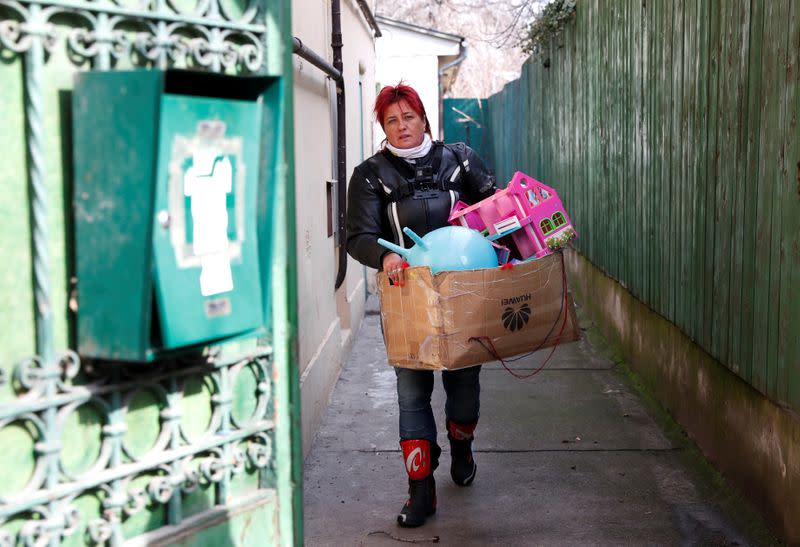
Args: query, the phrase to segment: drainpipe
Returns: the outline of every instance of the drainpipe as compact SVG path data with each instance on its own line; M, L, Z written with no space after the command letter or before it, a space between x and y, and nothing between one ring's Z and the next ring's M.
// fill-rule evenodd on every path
M337 226L339 253L338 269L335 284L336 290L344 283L347 266L346 238L345 229L346 205L346 179L347 175L346 158L346 129L345 106L345 93L343 73L341 15L340 0L331 0L332 18L332 35L333 65L335 69L339 71L340 77L336 84L337 98L336 110L337 114L337 188L338 222Z
M299 38L293 36L293 53L306 60L330 76L338 84L343 80L341 72L335 68L311 49L306 47Z
M355 0L361 9L366 19L368 24L373 30L375 37L381 37L382 34L378 25L372 13L372 11L365 0Z
M462 40L459 45L460 48L459 55L455 60L448 63L441 67L438 72L439 102L439 139L443 141L443 134L444 130L443 123L444 114L443 103L443 98L444 90L443 77L446 71L464 61L467 55L467 46Z
M337 147L336 153L337 163L336 171L337 223L337 241L339 249L339 255L335 289L339 288L343 283L346 275L347 261L345 229L346 205L346 140L345 97L342 55L341 13L339 0L332 0L332 34L333 66L313 51L305 46L299 38L293 36L293 53L304 59L324 72L333 79L336 85L336 113Z

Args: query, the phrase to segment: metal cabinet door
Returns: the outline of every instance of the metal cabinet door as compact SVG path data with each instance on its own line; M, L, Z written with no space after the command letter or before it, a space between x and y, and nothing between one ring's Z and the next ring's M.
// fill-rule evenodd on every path
M256 226L256 193L258 185L259 142L261 110L258 102L165 94L161 103L154 239L155 286L163 346L167 349L223 338L258 328L263 324Z

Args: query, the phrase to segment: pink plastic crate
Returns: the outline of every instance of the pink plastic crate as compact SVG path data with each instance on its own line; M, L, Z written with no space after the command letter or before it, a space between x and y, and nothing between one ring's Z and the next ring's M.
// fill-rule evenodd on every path
M482 231L488 231L489 239L495 240L501 237L510 237L521 259L538 258L551 253L551 249L558 248L577 235L559 197L554 189L521 172L516 172L505 189L499 190L493 195L472 206L468 206L462 202L457 202L450 215L449 222L454 225L461 225Z

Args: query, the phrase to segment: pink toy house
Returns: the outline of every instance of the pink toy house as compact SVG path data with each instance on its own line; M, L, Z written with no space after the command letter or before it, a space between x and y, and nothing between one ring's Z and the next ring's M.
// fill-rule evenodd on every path
M506 188L472 206L468 206L462 202L457 202L450 215L449 222L454 225L461 225L481 231L487 230L491 241L509 236L520 257L524 259L533 257L540 258L549 254L577 235L555 190L521 172L516 172Z

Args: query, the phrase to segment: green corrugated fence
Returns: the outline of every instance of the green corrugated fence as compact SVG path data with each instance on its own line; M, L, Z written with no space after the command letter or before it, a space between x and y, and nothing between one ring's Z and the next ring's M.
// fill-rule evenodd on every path
M491 144L487 128L486 109L487 103L486 99L474 99L448 98L443 100L444 118L444 125L443 129L445 142L451 143L456 142L463 142L478 152L480 156L488 159Z
M800 132L797 121L800 104L800 2L789 0L752 1L705 1L581 0L575 18L549 50L549 67L540 61L527 61L520 78L489 99L486 115L492 144L491 159L501 180L508 180L515 170L522 170L557 189L581 237L575 243L578 250L647 305L668 319L731 370L772 399L800 411Z

